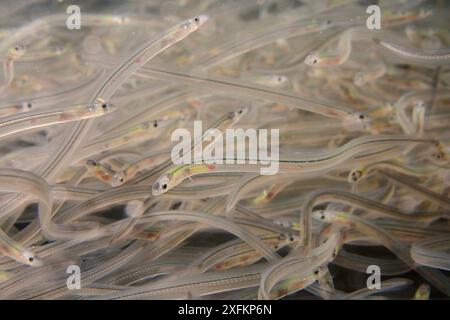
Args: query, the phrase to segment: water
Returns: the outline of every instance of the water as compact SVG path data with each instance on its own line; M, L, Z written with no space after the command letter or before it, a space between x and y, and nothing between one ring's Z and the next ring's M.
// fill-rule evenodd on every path
M228 0L126 1L29 1L4 2L0 16L0 51L3 61L3 81L0 87L0 252L0 297L14 299L198 299L346 299L414 299L419 285L431 285L420 298L441 299L450 295L449 222L449 77L450 49L449 7L445 1L378 1L375 7L367 1ZM199 135L194 129L194 121L203 125ZM268 165L276 170L264 175ZM367 288L381 282L379 290Z

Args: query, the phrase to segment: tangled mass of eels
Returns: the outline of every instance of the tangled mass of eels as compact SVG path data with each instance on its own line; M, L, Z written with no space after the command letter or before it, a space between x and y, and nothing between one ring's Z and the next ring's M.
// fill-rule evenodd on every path
M3 71L0 91L0 299L443 299L450 297L450 37L448 1L396 0L374 2L342 0L228 0L78 1L77 5L51 0L9 1L0 12L0 51ZM218 160L176 164L173 155L180 142L173 137L178 128L193 134L196 121L203 125L204 136L189 135L187 152L203 149ZM218 155L219 134L231 130L249 133L235 152ZM271 163L278 171L262 175L262 163L251 162L250 151L264 147L271 150ZM254 146L253 132L273 137Z

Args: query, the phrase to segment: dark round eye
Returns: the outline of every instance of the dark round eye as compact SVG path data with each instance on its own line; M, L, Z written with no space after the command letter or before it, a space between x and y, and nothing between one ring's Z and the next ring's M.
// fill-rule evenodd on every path
M120 182L123 182L124 180L124 178L120 178Z
M109 105L107 104L102 104L102 108L103 110L107 110L109 107Z
M359 115L360 120L361 119L364 119L364 115L360 114L362 115Z
M238 114L242 114L243 111L242 110L238 110Z
M313 60L313 64L315 64L319 61L316 59L315 59Z
M314 273L316 276L319 272L320 271L316 269L314 272Z
M163 184L162 187L163 190L166 190L167 188L167 184Z
M154 128L158 127L158 122L155 121L153 125L153 127L156 127Z
M197 17L195 17L194 20L195 22L199 22L199 18Z
M34 259L33 257L29 257L28 261L31 263L35 260Z

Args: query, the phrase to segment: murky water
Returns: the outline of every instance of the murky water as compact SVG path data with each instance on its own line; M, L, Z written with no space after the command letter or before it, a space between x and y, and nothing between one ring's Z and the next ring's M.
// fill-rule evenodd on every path
M366 1L255 0L247 1L188 0L152 1L84 1L28 0L3 3L0 15L0 52L4 64L0 89L0 298L19 299L281 299L435 299L450 296L450 224L449 173L450 41L449 7L445 1L379 1L375 5Z

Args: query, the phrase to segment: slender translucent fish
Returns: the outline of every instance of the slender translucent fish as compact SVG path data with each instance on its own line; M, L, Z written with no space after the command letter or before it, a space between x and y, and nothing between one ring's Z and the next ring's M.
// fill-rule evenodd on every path
M49 214L50 206L50 191L47 184L43 179L32 174L24 171L13 169L0 169L0 187L3 192L16 192L29 194L37 198L40 204L39 209L42 216ZM24 264L37 267L42 265L43 263L36 254L31 251L12 239L2 230L0 230L0 251L9 257Z
M12 82L15 74L14 69L14 62L22 57L26 52L26 47L20 44L16 44L7 50L7 51L3 58L3 83L0 87L0 95Z
M78 105L54 111L38 112L30 112L22 113L0 118L0 138L4 138L14 134L20 133L28 130L66 123L88 119L103 116L117 110L114 106L108 103L96 103L92 105Z
M375 43L381 46L397 56L404 59L408 61L419 63L434 65L450 65L450 49L443 49L437 52L433 53L428 53L422 52L417 49L407 48L402 46L386 40L374 39Z
M420 140L396 137L383 136L375 136L373 137L364 137L358 138L328 153L322 153L312 154L304 158L298 157L288 158L275 161L278 165L281 173L292 172L307 172L309 168L312 170L319 170L319 168L326 168L331 163L335 165L344 160L353 155L359 153L355 150L362 149L369 145L372 151L378 142L382 144L390 141L395 144L396 141L405 143L409 141L426 142L433 143L433 140ZM250 163L244 165L238 164L240 160L245 163L245 159L232 159L234 164L213 164L208 163L192 164L185 164L174 166L161 175L154 183L152 187L152 194L156 196L160 195L175 187L189 177L210 172L260 172L260 165L254 165ZM227 162L231 159L225 158L221 163Z
M182 40L196 30L208 20L208 16L201 15L182 22L161 35L155 37L149 40L125 59L113 70L96 90L89 100L88 106L98 102L103 103L109 100L118 88L133 74L150 60L163 51L178 42ZM48 162L39 172L44 178L54 179L57 174L70 158L82 142L93 122L86 120L77 123L67 134L63 147L58 149ZM24 196L14 196L6 206L8 207L23 201Z

